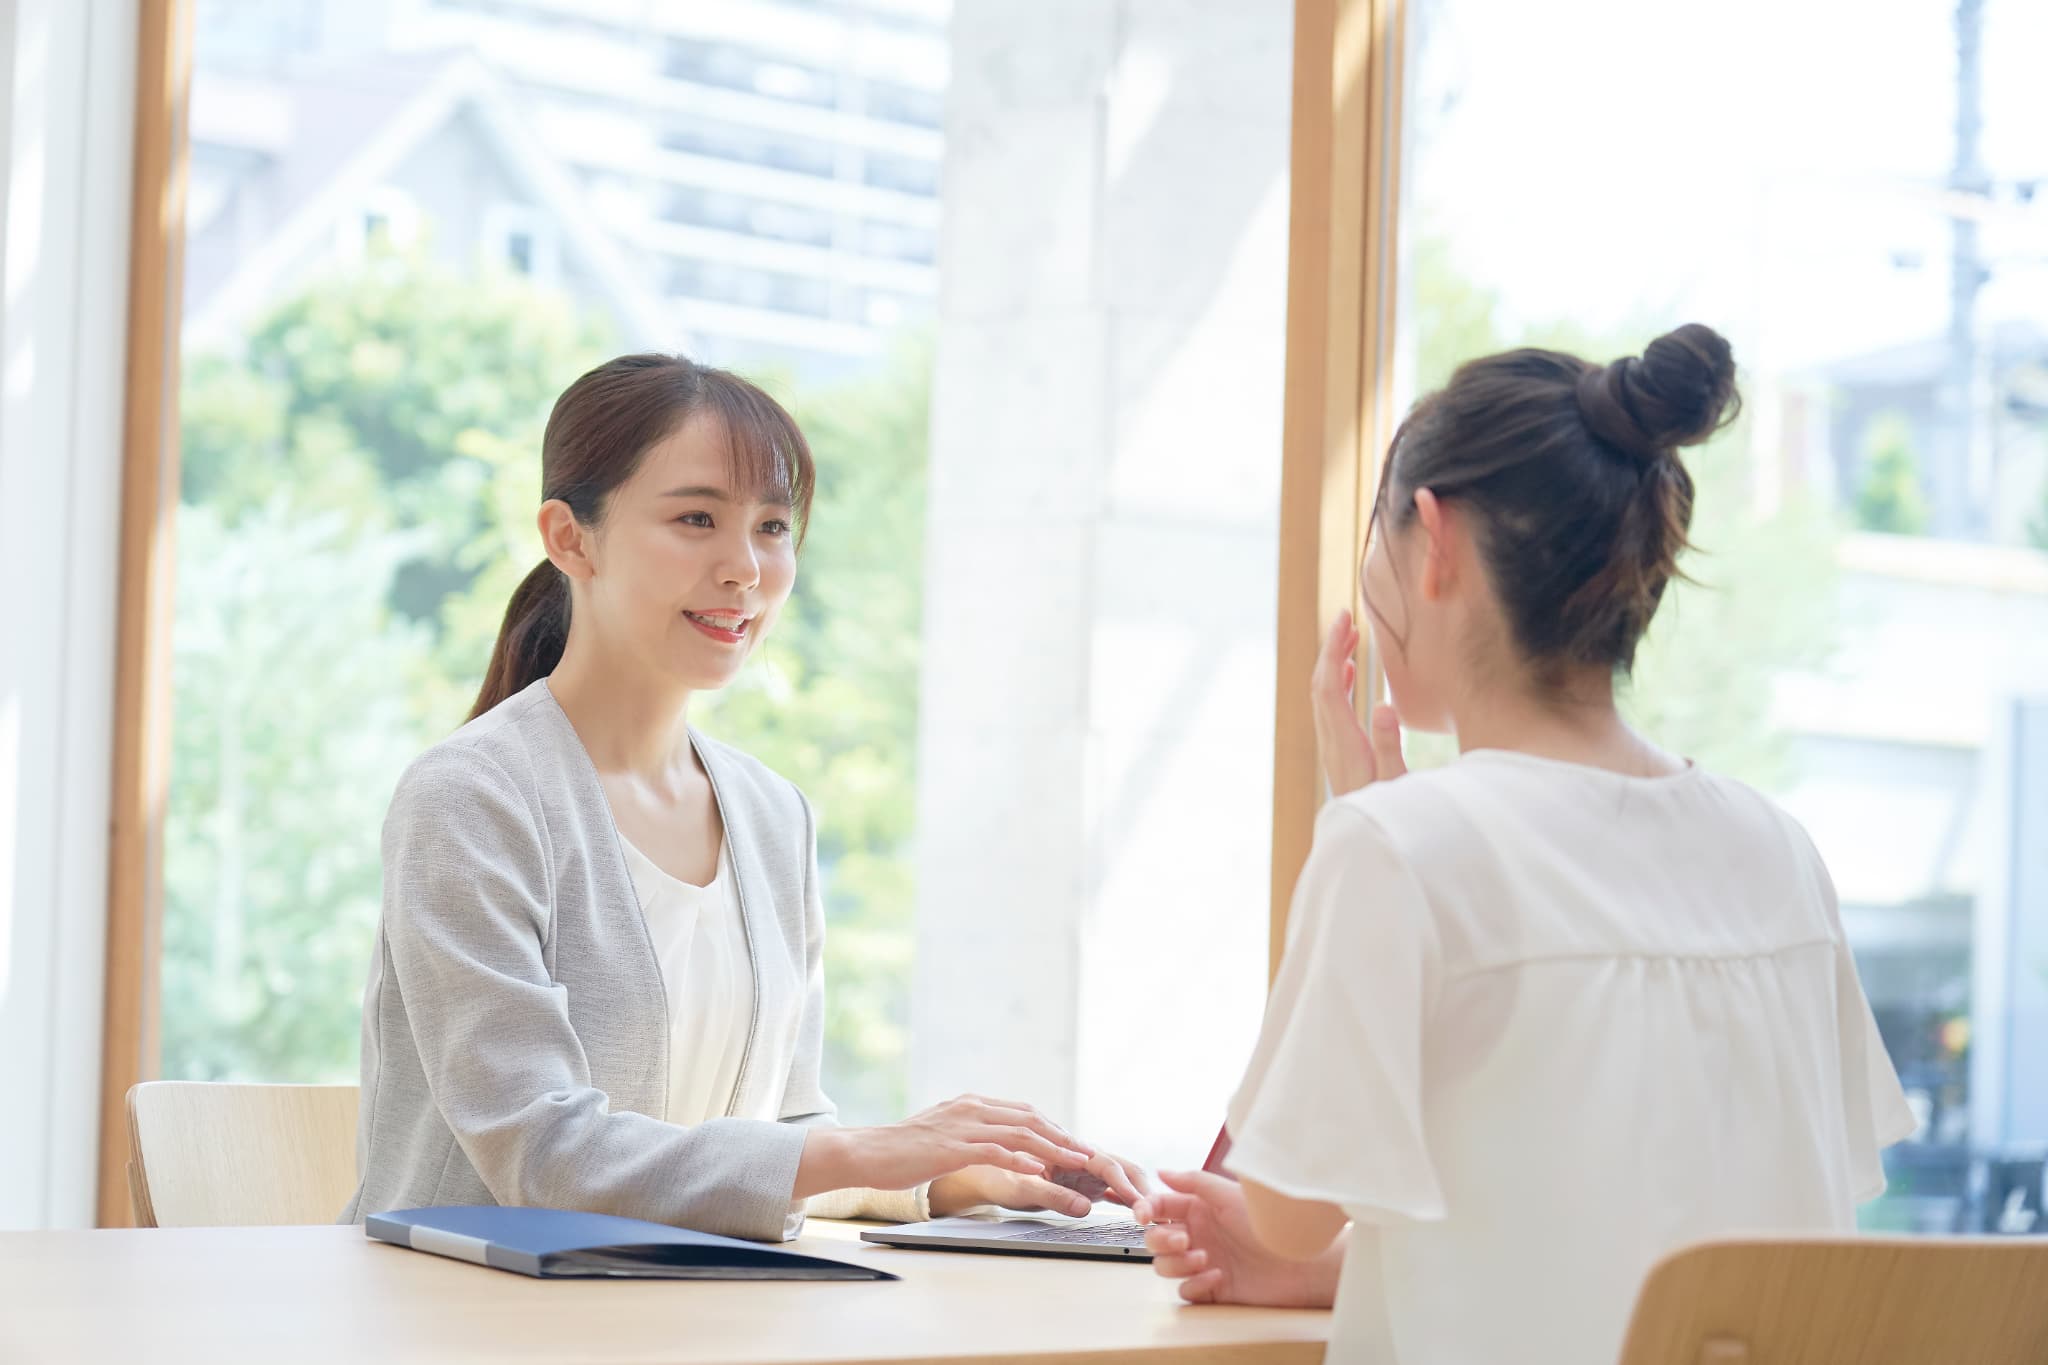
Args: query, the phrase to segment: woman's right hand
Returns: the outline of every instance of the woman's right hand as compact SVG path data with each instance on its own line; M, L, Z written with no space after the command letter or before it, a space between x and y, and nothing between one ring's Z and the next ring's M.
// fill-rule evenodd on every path
M794 1192L798 1199L840 1188L908 1189L974 1166L987 1166L1035 1178L1062 1171L1086 1171L1101 1164L1097 1154L1027 1104L966 1094L891 1125L866 1128L815 1127L808 1132Z

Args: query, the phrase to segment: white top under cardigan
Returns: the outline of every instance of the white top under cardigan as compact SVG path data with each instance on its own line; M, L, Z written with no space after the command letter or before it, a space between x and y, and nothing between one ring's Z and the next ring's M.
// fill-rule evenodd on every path
M514 695L420 756L401 778L383 829L384 899L364 1000L357 1188L341 1220L397 1208L455 1204L522 1204L619 1214L767 1241L797 1235L807 1205L790 1197L809 1127L835 1121L820 1081L824 1018L823 909L812 814L800 791L747 754L691 733L719 808L748 947L754 1001L729 1113L688 1126L666 1122L671 1040L665 986L597 771L543 679ZM923 1217L924 1193L844 1191L808 1202L820 1216Z
M672 1124L691 1125L727 1114L736 1099L738 1075L747 1044L747 1024L755 1005L741 909L725 849L721 843L716 874L709 885L698 886L667 873L622 835L621 843L664 982L670 1035L668 1095L664 1117ZM790 1030L769 1029L771 1037Z
M1854 1229L1853 1205L1883 1191L1879 1150L1915 1128L1860 987L1825 868L1800 826L1748 787L1698 771L1648 780L1506 752L1476 751L1446 767L1372 786L1327 804L1294 902L1286 953L1256 1052L1231 1109L1232 1171L1295 1197L1337 1203L1355 1220L1334 1319L1329 1361L1409 1365L1579 1365L1615 1359L1637 1289L1656 1259L1689 1241L1754 1231L1837 1233Z

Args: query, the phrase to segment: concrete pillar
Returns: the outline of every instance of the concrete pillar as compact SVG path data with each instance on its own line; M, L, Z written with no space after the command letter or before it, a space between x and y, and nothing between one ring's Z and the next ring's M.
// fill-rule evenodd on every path
M929 500L919 789L918 938L911 1087L919 1103L971 1088L1033 1101L1140 1161L1199 1161L1252 1044L1264 995L1272 749L1273 630L1284 335L1291 7L1274 0L958 0L947 134L941 308Z

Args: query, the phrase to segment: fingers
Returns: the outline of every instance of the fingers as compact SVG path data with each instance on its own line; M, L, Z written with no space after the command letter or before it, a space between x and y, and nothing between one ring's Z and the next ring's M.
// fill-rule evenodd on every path
M1348 609L1339 613L1326 635L1315 669L1319 683L1327 684L1339 677L1339 666L1352 652L1356 634L1351 614Z
M1177 1223L1187 1221L1198 1200L1193 1196L1183 1193L1167 1191L1148 1194L1134 1209L1136 1220L1142 1223Z
M1206 1252L1197 1250L1183 1255L1155 1256L1153 1262L1155 1273L1168 1278L1183 1278L1204 1272L1211 1269Z
M1144 1192L1138 1184L1146 1179L1143 1169L1107 1153L1100 1153L1088 1163L1088 1171L1105 1184L1109 1198L1133 1208L1143 1198Z
M1311 682L1312 713L1320 759L1332 793L1341 795L1371 783L1376 777L1369 738L1356 713L1351 696L1358 676L1355 657L1360 638L1347 611L1333 624L1316 663Z
M1041 1177L1048 1169L1044 1163L1028 1153L1012 1150L998 1141L968 1142L959 1152L960 1166L983 1164L993 1166L1003 1170Z
M1080 1217L1090 1213L1092 1202L1073 1191L1041 1178L1022 1176L999 1177L1004 1188L997 1189L997 1200L1002 1206L1022 1211L1044 1210Z
M1214 1268L1184 1280L1179 1289L1180 1296L1189 1303L1204 1304L1217 1302L1225 1274L1221 1268Z
M1376 707L1372 715L1371 742L1377 778L1383 781L1406 773L1398 714L1393 706Z
M1083 1153L1050 1140L1029 1127L1003 1123L973 1123L951 1134L961 1142L976 1147L992 1145L1012 1153L1030 1156L1038 1165L1028 1168L1006 1160L993 1162L1011 1169L1029 1169L1036 1175L1049 1166L1067 1169L1085 1169L1092 1159ZM973 1158L977 1161L987 1159L978 1154Z
M1156 1256L1182 1255L1188 1252L1190 1245L1188 1232L1182 1227L1154 1225L1147 1230L1145 1240L1146 1248Z
M1051 1165L1089 1170L1091 1160L1096 1154L1093 1148L1078 1142L1058 1126L1029 1106L996 1105L986 1103L977 1118L1004 1135L996 1139L1019 1150L1028 1150Z
M994 1098L978 1095L961 1096L963 1102L980 1106L989 1112L983 1116L989 1121L1013 1123L1032 1128L1051 1140L1091 1156L1096 1149L1090 1144L1077 1138L1065 1128L1042 1113L1030 1102Z
M1172 1190L1212 1204L1232 1201L1242 1196L1240 1186L1226 1177L1203 1171L1172 1172L1161 1171L1158 1178ZM1177 1221L1185 1218L1185 1213L1176 1216Z
M1109 1197L1110 1191L1105 1182L1087 1170L1057 1169L1049 1172L1047 1178L1053 1182L1093 1202Z

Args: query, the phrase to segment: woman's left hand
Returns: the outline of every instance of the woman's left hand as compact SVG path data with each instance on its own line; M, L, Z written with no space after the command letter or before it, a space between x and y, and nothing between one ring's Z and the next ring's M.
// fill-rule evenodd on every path
M1051 1169L1045 1177L1032 1176L992 1166L973 1166L933 1181L928 1196L933 1217L949 1216L979 1205L993 1205L1019 1211L1051 1211L1078 1217L1086 1215L1099 1199L1132 1206L1151 1193L1150 1179L1142 1167L1097 1149L1087 1149L1090 1159L1086 1170Z
M1376 707L1370 733L1358 718L1353 699L1357 671L1356 652L1361 638L1349 610L1340 613L1327 636L1311 676L1311 699L1320 761L1332 795L1338 797L1380 780L1392 779L1406 773L1398 717L1392 706Z

